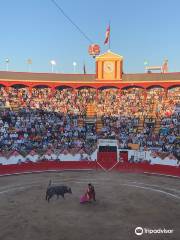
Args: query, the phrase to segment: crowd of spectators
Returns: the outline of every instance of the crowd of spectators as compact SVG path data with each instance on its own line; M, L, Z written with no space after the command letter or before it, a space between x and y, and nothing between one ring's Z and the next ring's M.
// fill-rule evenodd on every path
M120 90L113 88L97 90L92 88L73 89L69 88L60 89L40 88L15 88L11 87L7 88L1 87L0 90L0 148L6 151L14 149L28 151L34 149L55 149L66 150L72 153L76 153L80 149L87 153L92 153L96 148L96 143L98 138L113 138L119 140L120 148L128 148L129 144L137 144L143 149L149 148L152 149L159 149L177 154L178 152L179 118L180 118L179 109L180 104L179 87L173 88L166 91L161 88L154 88L146 90L139 88L132 88ZM100 117L102 124L102 128L97 131L96 127L85 124L88 104L94 104L98 119ZM159 129L155 132L156 121L160 120ZM141 122L143 127L138 128ZM79 120L84 123L79 125Z
M82 148L86 153L90 153L94 150L92 140L90 141L86 140L86 131L85 127L78 126L78 119L77 115L61 114L54 112L46 112L42 110L36 109L20 109L18 112L9 110L5 110L1 112L0 123L0 148L7 151L12 150L26 151L38 149L46 150L47 149L59 149L62 151L66 150L71 153L74 154Z

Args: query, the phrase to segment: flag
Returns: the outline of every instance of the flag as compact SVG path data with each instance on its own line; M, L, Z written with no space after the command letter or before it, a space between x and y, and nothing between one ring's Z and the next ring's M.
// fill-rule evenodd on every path
M85 75L86 73L86 67L84 63L83 67L83 71Z
M110 24L107 28L106 33L106 37L104 43L105 45L109 43L110 33Z

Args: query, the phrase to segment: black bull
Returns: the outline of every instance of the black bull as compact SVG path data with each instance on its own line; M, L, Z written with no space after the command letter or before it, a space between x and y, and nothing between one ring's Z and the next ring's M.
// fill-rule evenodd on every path
M70 188L66 186L50 186L47 188L46 195L46 200L48 200L48 203L51 197L52 199L53 195L57 195L57 197L58 199L60 194L64 199L64 194L66 193L70 193L72 194L71 188Z

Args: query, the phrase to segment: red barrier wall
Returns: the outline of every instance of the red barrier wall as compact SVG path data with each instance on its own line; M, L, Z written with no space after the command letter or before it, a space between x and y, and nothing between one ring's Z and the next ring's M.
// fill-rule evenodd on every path
M179 176L180 178L180 167L177 167L165 165L158 165L160 164L151 165L148 163L124 163L126 164L117 165L116 170L123 170L129 172L137 172L142 173L146 172L151 173L155 173L167 175Z
M98 152L97 156L98 162L100 165L101 166L105 168L106 169L110 169L117 161L117 153L115 152Z
M46 161L41 161L43 162L33 163L24 163L20 164L4 165L0 165L0 175L7 174L19 173L28 172L42 171L55 170L59 171L66 170L90 169L94 169L96 165L96 163L87 161L88 162L83 162L79 161L79 162L70 161L66 162Z
M126 162L128 162L128 151L120 151L119 153L119 157L121 161Z
M82 161L74 162L72 161L64 162L41 161L43 162L33 163L27 163L8 165L0 165L0 175L11 174L29 172L46 171L55 170L59 171L68 170L82 170L101 169L101 168L96 162L92 161ZM118 163L114 168L114 170L126 172L139 173L147 172L151 173L155 173L168 175L179 176L180 178L180 167L169 166L165 165L151 165L147 163ZM109 166L109 162L107 162L107 166L103 165L106 169L110 169L113 165Z
M102 162L106 161L109 161L114 160L112 161L117 161L117 152L99 152L98 151L97 156L98 161L104 161Z

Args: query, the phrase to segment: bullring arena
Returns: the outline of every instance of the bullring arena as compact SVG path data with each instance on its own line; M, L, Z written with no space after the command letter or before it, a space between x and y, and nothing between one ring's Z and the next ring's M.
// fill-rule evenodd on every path
M21 175L5 176L0 178L0 205L1 211L0 224L1 228L0 235L0 239L7 240L23 239L26 240L50 239L57 240L62 239L67 240L71 239L78 240L85 239L89 240L94 239L112 240L127 239L179 239L180 229L179 230L180 208L180 190L179 179L160 176L138 174L118 172L106 172L93 170L95 171L73 171L51 172ZM50 179L56 184L62 184L72 187L72 194L66 194L65 199L53 197L49 204L45 199L45 194L48 183ZM96 202L89 203L82 205L79 202L79 198L85 190L89 181L95 186L97 198ZM140 237L135 235L135 227L154 229L173 229L173 234L144 234Z
M96 57L96 74L68 74L28 73L4 71L0 71L0 219L0 239L5 240L114 240L148 239L161 240L167 239L178 240L180 235L179 225L180 219L180 153L179 149L180 73L169 73L166 61L166 69L159 73L124 74L123 69L123 57L109 50L100 56ZM56 185L66 185L72 189L72 194L65 194L65 199L53 197L48 204L45 198L46 190L50 180ZM80 198L87 189L88 183L92 183L95 188L97 201L80 204Z

